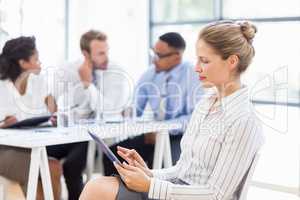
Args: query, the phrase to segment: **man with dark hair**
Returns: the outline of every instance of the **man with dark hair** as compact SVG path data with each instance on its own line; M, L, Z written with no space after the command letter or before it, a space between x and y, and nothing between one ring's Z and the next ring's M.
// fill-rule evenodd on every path
M180 34L174 32L170 32L160 36L153 49L153 64L141 77L136 87L135 94L135 99L137 111L137 116L142 116L148 103L154 114L154 119L159 120L168 120L177 121L185 125L188 123L190 117L194 107L198 100L201 94L200 82L196 74L193 69L193 65L189 62L183 61L183 55L186 45L184 40ZM122 146L131 149L136 149L147 163L149 167L152 167L153 156L154 152L154 146L156 137L156 133L149 133L144 135L123 141L116 145L111 146L112 151L116 152L117 146ZM179 158L180 152L180 141L185 128L175 130L170 132L171 147L172 159L174 165ZM116 172L108 159L105 156L103 159L105 171L105 175L110 175Z
M167 43L168 45L169 43L169 46L176 48L176 49L184 51L186 46L185 41L180 34L179 34L175 32L171 32L164 34L159 37L160 40Z

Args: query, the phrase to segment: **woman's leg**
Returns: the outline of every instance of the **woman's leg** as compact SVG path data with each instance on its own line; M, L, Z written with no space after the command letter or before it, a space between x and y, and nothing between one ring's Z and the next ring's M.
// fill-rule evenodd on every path
M5 177L11 180L19 183L25 196L26 196L28 179L30 166L31 149L27 149L5 146L0 146L0 175ZM60 183L60 179L62 172L62 167L59 161L54 159L49 159L49 166L52 183L53 187L54 199L56 200L60 199L61 187ZM37 194L37 199L43 199L43 194L42 190L41 183L39 183Z
M61 163L57 160L51 159L49 159L49 164L51 179L53 189L54 199L55 200L60 200L61 198L61 180L62 174L63 172Z
M119 188L119 179L115 177L100 177L102 178L95 179L88 182L81 193L80 200L100 200L98 199L105 200L114 200L116 199Z
M54 198L54 200L60 200L61 196L61 183L60 181L62 173L62 167L59 161L58 160L49 158L49 167L51 179L52 186ZM39 178L37 193L37 200L43 200L44 198L43 190L41 181Z

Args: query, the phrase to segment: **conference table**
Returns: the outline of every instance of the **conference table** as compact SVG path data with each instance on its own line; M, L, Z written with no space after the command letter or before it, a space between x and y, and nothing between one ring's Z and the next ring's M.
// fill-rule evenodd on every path
M99 124L91 123L75 125L71 127L58 128L54 127L29 129L0 129L0 145L4 145L27 148L31 149L31 158L26 200L31 200L36 199L36 192L39 175L41 179L44 193L45 200L53 200L53 195L46 148L46 146L79 142L90 141L89 146L87 163L87 167L91 172L95 151L95 144L92 140L87 131L89 130L94 133L99 137L105 139L115 139L118 141L131 137L137 136L145 133L156 132L156 140L153 165L153 168L158 169L163 166L168 167L172 166L169 132L170 130L179 129L183 126L179 122L157 121L146 122L141 120L139 121L134 121L115 123L104 123Z

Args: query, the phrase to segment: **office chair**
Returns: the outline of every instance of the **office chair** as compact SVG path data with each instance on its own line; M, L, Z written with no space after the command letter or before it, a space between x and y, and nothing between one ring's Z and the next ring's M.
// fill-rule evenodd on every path
M243 178L239 186L237 193L238 200L245 200L247 199L247 195L248 191L251 181L252 177L253 177L254 171L260 156L260 153L256 153L256 154L253 159L249 168Z

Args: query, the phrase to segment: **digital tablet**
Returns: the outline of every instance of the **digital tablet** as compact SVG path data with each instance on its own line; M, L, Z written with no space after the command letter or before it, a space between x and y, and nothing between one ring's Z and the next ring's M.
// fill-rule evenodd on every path
M110 149L104 142L103 140L88 130L88 132L89 134L98 145L105 155L109 158L112 163L116 162L116 163L121 165L121 162L119 160L113 153Z
M8 129L13 128L11 129L16 128L29 128L36 127L43 123L48 122L51 117L51 115L46 115L48 116L43 116L30 118L20 121L17 122L7 127L4 127Z

